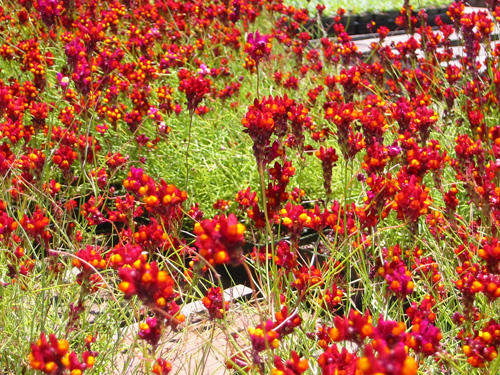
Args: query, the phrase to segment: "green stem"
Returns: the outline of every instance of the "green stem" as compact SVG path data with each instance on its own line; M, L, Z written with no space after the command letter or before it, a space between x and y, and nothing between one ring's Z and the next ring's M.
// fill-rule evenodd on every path
M344 168L343 185L343 200L342 205L339 210L343 209L344 213L343 217L345 238L347 239L349 236L347 228L347 215L346 208L348 200L348 190L347 186L348 182L348 171L349 161L346 159ZM351 261L350 256L347 257L345 266L346 272L346 312L350 311L351 305L351 288L350 284L351 280ZM346 242L346 253L348 253L347 244ZM339 219L340 217L340 211L339 213Z
M185 162L186 177L185 178L185 191L187 191L189 180L189 151L191 142L192 134L192 127L194 114L194 110L190 109L192 110L189 111L190 119L188 134L188 140L186 149Z
M209 340L206 342L203 349L202 358L199 364L200 368L196 369L200 371L195 372L201 374L205 372L205 368L208 356L211 350L211 346L214 339L215 333L215 322L212 322L212 326L211 328Z
M262 161L258 167L260 177L261 193L262 204L265 218L266 226L266 260L265 267L266 279L269 275L269 268L273 263L270 264L269 259L269 253L270 251L273 258L274 256L274 240L267 205L266 191L265 187L264 166ZM270 290L275 288L271 280L267 280L270 281L266 283L268 287L268 295L271 296L272 290ZM279 298L279 293L277 293L273 299ZM271 249L269 250L269 241L270 239Z
M257 66L257 89L256 87L257 95L257 99L260 99L259 86L260 81L260 77L258 65Z

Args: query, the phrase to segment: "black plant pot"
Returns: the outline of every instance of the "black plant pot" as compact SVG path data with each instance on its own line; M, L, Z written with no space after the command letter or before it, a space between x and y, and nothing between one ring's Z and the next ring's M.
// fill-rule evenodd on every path
M355 15L344 15L341 20L341 22L349 35L369 34L375 32L379 27L383 26L387 27L390 31L395 31L399 29L399 27L396 23L396 19L401 13L397 10L379 13ZM449 7L441 7L439 8L433 8L426 10L428 17L427 24L432 27L437 27L436 20L438 16L440 17L442 22L446 24L451 24L451 19L446 13ZM334 17L328 16L323 16L321 19L322 26L329 36L334 36ZM313 35L318 36L320 28L311 23L310 27L318 32ZM372 22L376 22L373 30L369 30L369 26ZM418 17L418 12L413 10L412 15ZM420 20L419 18L417 25L418 27L420 24Z

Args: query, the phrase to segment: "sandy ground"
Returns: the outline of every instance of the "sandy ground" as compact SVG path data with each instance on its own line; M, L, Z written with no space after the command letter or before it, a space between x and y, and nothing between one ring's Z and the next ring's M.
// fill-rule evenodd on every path
M183 375L227 375L235 373L226 367L225 362L227 358L234 354L234 345L230 343L230 338L235 341L240 349L248 345L247 327L259 325L257 313L248 307L248 304L240 304L236 302L232 302L226 318L227 322L227 329L224 329L222 324L210 321L207 314L195 305L182 329L177 332L173 332L169 329L165 332L157 350L156 357L169 361L173 365L170 374ZM122 342L124 349L113 373L117 375L139 375L145 373L144 366L143 340L136 340L139 328L137 323L122 330L124 337Z

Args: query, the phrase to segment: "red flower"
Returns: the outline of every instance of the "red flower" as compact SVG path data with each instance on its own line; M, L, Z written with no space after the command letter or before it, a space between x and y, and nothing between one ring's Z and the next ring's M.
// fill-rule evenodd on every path
M368 311L362 316L358 311L350 310L348 317L344 317L336 316L334 319L335 328L331 328L329 331L329 336L334 342L351 341L360 344L367 338L374 338L374 328L372 324L372 318Z
M72 266L79 268L84 272L88 274L93 272L92 266L96 269L104 269L106 266L106 261L102 257L100 253L100 249L96 248L97 247L91 245L87 245L87 247L76 252L75 257L72 262Z
M54 154L52 160L64 173L68 172L71 166L78 156L77 152L72 149L71 147L67 146L61 146Z
M360 371L365 375L385 374L388 375L416 375L417 373L418 366L415 360L406 354L404 343L399 343L397 346L390 350L384 349L379 350L378 356L376 357L372 346L370 345L366 347L364 357L359 359L357 366Z
M440 330L427 320L424 320L420 323L413 325L411 333L411 338L408 344L408 346L418 353L422 353L424 356L428 356L433 355L440 349L440 341L442 337Z
M172 366L171 363L159 358L156 363L153 367L152 372L157 375L166 375L172 370Z
M322 371L323 375L353 374L357 374L356 365L358 357L354 354L352 354L344 348L340 351L335 343L330 347L326 347L323 353L318 357L318 363Z
M84 371L93 367L97 352L87 351L82 354L82 362L79 361L75 352L69 352L69 343L63 339L58 340L54 334L49 334L49 341L47 341L45 334L42 333L39 340L35 343L31 343L31 351L29 355L29 360L31 368L41 371L46 374L59 375L64 375L68 369L71 373L80 374Z
M20 222L21 225L32 238L36 240L44 240L46 244L51 237L52 237L50 233L46 228L49 224L50 220L45 214L45 210L43 210L38 206L30 219L27 215L24 215Z
M500 328L500 324L494 320L490 320L483 328L481 331L474 330L474 336L465 338L465 343L462 348L467 358L468 363L475 367L485 367L487 362L493 361L498 355L497 349L500 345L500 340L499 336Z
M223 293L221 287L215 288L210 288L207 292L205 296L202 300L203 304L208 311L211 319L222 319L225 313L229 308L229 301L223 301Z
M380 276L384 277L387 283L390 290L399 297L403 298L412 293L414 288L414 283L411 277L411 273L406 267L403 261L400 260L396 261L391 262L385 261L383 266L379 268L378 272Z
M286 361L285 364L280 357L276 356L274 362L276 367L272 370L271 375L299 375L304 373L309 367L309 363L307 359L300 360L299 356L296 352L292 350L291 353L291 359Z
M188 78L181 80L179 87L180 91L185 93L187 101L187 106L190 113L196 110L196 109L203 99L204 96L209 93L212 82L208 79L200 77L188 77Z
M153 346L157 345L161 337L163 331L163 327L162 320L159 320L155 317L146 318L146 322L139 324L139 331L138 335L140 339L142 339L146 341Z
M337 155L335 150L331 147L325 149L322 145L319 150L315 154L321 161L323 173L324 185L325 190L328 196L330 196L332 192L331 187L332 173L333 167L338 159L338 155Z
M217 216L213 219L207 219L195 224L194 232L197 236L195 243L200 255L211 264L226 264L230 263L234 265L240 264L243 260L242 255L243 245L245 241L244 236L245 230L245 226L239 223L235 215L231 213L227 218L223 215L219 217Z
M249 327L248 330L250 337L253 350L257 353L264 351L268 348L272 349L276 349L279 345L279 335L273 328L274 323L270 320L268 320L265 325L266 326L259 325L256 327Z
M250 33L247 38L247 42L244 47L244 52L248 54L250 59L254 61L257 66L262 58L266 58L270 55L272 47L271 41L271 37L268 35L261 35L257 30L255 34Z

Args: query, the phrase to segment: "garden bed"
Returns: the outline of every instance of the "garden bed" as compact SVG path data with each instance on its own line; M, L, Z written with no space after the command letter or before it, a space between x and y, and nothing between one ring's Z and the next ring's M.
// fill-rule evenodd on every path
M488 11L453 2L447 10L429 10L427 20L408 9L400 10L396 29L396 13L371 14L322 20L301 7L289 7L280 1L140 0L91 1L23 0L0 7L0 129L0 328L0 372L7 374L156 374L329 375L338 373L362 375L471 374L497 373L500 366L500 267L500 47L496 42L500 7Z

